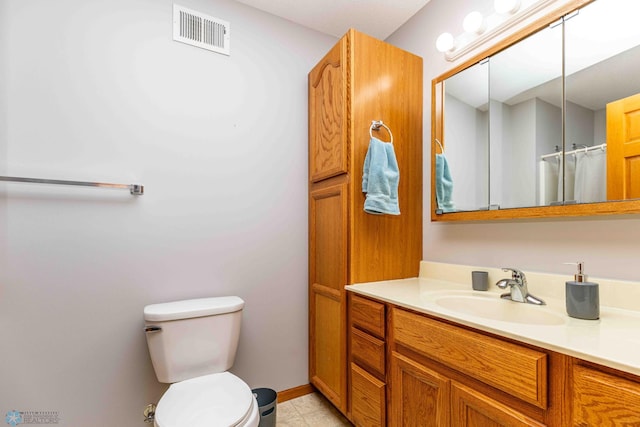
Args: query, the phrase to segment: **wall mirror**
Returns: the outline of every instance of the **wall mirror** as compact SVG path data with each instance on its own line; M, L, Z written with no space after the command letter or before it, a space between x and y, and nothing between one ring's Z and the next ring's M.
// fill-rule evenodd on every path
M640 11L640 3L635 0L594 0L573 3L531 25L501 45L497 45L432 81L432 221L457 221L633 213L640 213L640 76L640 27L634 21Z

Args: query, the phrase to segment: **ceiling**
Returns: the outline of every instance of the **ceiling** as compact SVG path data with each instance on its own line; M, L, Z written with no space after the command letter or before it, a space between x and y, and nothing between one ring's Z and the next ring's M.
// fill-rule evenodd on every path
M344 35L350 27L380 39L384 40L406 22L431 0L237 0L237 1L318 31L338 38Z

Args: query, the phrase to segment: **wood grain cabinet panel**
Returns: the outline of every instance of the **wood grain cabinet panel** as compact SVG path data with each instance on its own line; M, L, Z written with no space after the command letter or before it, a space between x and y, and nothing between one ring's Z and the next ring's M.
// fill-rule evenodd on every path
M346 130L347 108L346 38L333 47L309 74L309 172L311 181L315 182L348 172L347 155L347 137Z
M377 302L354 295L351 297L351 304L350 308L351 316L351 320L354 325L366 331L371 334L381 338L385 336L385 305Z
M414 361L398 353L393 353L391 357L390 378L391 376L390 425L401 427L449 427L450 399L450 380L446 377L421 365Z
M436 361L541 408L547 408L547 354L478 333L447 324L424 316L398 309L393 309L394 336L396 341Z
M345 406L346 377L341 368L342 362L346 357L346 350L341 337L342 330L344 326L341 321L342 315L342 302L339 296L334 292L318 288L311 295L313 316L311 320L311 331L314 335L314 340L310 350L310 357L312 368L310 375L312 383L337 407Z
M352 419L357 427L379 427L385 425L385 383L379 380L354 363L351 363L351 409Z
M584 366L576 365L573 371L572 425L581 427L602 426L618 426L635 427L640 426L640 383Z
M544 425L495 400L488 397L464 385L454 381L451 385L451 391L452 399L451 403L452 425L458 427L543 427Z
M310 244L309 261L310 284L328 287L342 292L347 280L347 263L346 259L347 249L347 185L345 181L339 182L311 191L309 199Z
M311 241L309 271L311 285L309 291L309 362L310 380L336 407L346 409L347 403L346 394L347 390L346 369L346 296L343 289L347 277L345 256L347 243L346 206L347 187L345 182L339 182L318 189L310 193L310 237Z
M385 373L385 342L369 335L355 328L351 328L351 351L352 359L361 365L371 370L376 374L383 377Z
M350 374L350 407L348 413L350 419L356 426L381 427L386 425L386 364L385 305L356 295L350 294L348 301L348 307L350 323L350 336L349 343L351 367ZM372 335L367 331L373 331L377 336Z

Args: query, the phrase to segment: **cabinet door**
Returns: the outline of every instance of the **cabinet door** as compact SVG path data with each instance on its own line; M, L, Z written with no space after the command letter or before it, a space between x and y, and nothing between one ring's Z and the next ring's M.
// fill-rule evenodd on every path
M346 180L333 185L310 192L309 268L310 278L309 301L309 323L310 381L341 411L346 412L347 370L346 336L347 332L346 317L346 292L344 288L347 280L346 265L347 225Z
M379 427L385 425L385 384L354 363L351 363L351 407L352 419L357 427Z
M343 60L346 56L346 39L344 38L334 46L309 74L309 172L311 182L318 182L324 179L347 172L347 116L346 65Z
M462 427L498 427L502 426L507 427L539 427L544 425L507 406L484 395L462 384L453 381L451 385L451 393L452 399L451 403L452 425Z
M607 200L622 200L640 198L640 113L640 93L629 97L607 104L606 112L607 134Z
M587 367L576 365L573 372L573 390L574 394L572 404L573 408L572 413L573 417L572 426L640 426L640 385L636 382Z
M391 357L390 388L391 397L390 420L390 425L406 427L449 427L449 417L450 379L436 372L426 368L406 357L394 352Z

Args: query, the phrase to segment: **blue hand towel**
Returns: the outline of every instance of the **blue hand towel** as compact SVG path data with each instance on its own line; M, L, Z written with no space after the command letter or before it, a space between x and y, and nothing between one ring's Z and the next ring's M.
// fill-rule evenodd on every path
M453 183L448 163L446 157L441 154L436 154L435 178L436 180L436 197L438 208L445 212L450 212L456 210L452 201Z
M376 138L371 138L368 150L365 158L362 183L362 190L366 195L366 199L364 205L365 212L372 214L379 214L400 215L398 200L399 170L392 143L384 143Z

